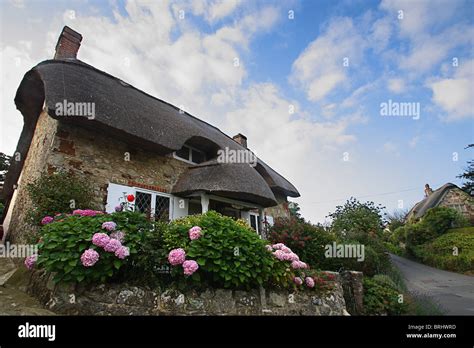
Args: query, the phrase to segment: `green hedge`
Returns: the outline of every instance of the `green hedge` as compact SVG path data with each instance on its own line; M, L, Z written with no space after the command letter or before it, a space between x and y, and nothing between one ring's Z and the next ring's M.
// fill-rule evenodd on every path
M448 232L438 237L431 242L414 248L413 250L416 257L417 257L425 263L434 267L457 272L474 272L474 227L460 228L448 230ZM454 254L455 248L457 248L457 255Z

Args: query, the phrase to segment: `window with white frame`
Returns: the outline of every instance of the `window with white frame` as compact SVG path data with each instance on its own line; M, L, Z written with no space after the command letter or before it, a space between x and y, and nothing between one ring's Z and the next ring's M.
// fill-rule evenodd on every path
M178 159L182 160L186 162L194 164L198 164L206 161L206 156L205 152L202 151L190 146L186 145L184 145L181 149L175 152L174 152L173 156Z
M135 210L148 215L152 217L156 220L166 221L170 220L170 196L164 193L137 189L135 197Z
M258 233L259 233L260 217L258 214L254 213L250 213L250 226Z

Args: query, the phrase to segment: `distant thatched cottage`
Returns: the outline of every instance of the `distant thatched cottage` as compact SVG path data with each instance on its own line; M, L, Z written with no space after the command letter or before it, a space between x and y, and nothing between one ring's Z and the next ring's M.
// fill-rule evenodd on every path
M14 239L20 239L26 224L27 211L31 206L25 186L44 172L52 173L63 170L88 178L95 191L95 202L111 213L126 194L135 195L134 210L150 212L158 218L172 219L213 209L229 216L246 219L256 231L262 231L262 220L271 221L274 216L289 216L287 197L298 197L299 193L293 185L260 159L256 158L252 166L247 163L230 163L217 160L221 152L248 152L246 137L240 134L232 139L215 127L102 71L75 58L83 36L65 26L59 38L54 59L42 62L26 73L18 89L15 101L24 118L24 126L17 148L21 160L13 162L7 175L2 196L8 202L2 219L4 227Z
M449 207L455 209L465 216L469 220L474 223L474 198L454 184L448 183L433 191L425 189L426 197L412 208L407 215L407 220L416 220L421 219L428 210L435 207Z

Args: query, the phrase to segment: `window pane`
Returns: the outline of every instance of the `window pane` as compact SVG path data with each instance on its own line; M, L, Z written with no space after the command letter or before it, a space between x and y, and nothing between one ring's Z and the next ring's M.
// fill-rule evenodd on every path
M155 220L159 220L168 221L169 219L169 209L170 201L169 197L166 197L157 195L156 197L155 212Z
M205 159L205 154L202 152L194 150L192 150L192 162L196 163L200 163L205 162L206 158Z
M202 213L202 209L201 204L200 202L196 202L190 201L188 207L188 215L193 215L200 214Z
M185 146L183 146L180 150L176 151L175 155L183 159L187 160L191 159L189 157L189 148Z
M135 210L148 215L151 211L151 198L152 198L151 194L137 191L136 193Z
M250 217L250 224L252 228L252 229L256 230L257 229L257 225L256 216L251 214Z

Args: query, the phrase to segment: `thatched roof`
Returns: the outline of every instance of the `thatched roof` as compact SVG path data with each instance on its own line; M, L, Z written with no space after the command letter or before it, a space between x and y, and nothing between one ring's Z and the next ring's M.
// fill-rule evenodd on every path
M277 204L275 196L263 178L257 171L248 164L223 164L212 161L192 167L185 173L180 178L171 192L178 195L187 195L197 191L202 191L222 196L256 203L262 206L272 206Z
M417 219L423 217L426 212L430 209L436 207L441 201L447 192L451 189L456 188L460 188L456 185L451 183L447 183L434 191L427 197L422 200L415 205L409 212L406 216L412 216Z
M64 59L43 61L26 73L18 89L15 102L25 119L25 125L35 123L44 101L49 115L61 121L101 130L107 133L163 155L171 153L182 148L185 143L197 145L208 153L215 154L218 149L244 150L241 145L215 127L195 117L164 101L154 97L126 83L121 80L76 59ZM259 159L257 167L234 168L234 172L246 177L240 179L236 174L229 176L226 180L217 178L229 172L228 166L216 166L205 169L192 169L180 182L180 192L189 192L206 186L214 191L239 192L244 196L251 197L251 193L260 198L251 200L272 205L275 199L273 192L293 197L300 197L297 189L287 180ZM61 116L55 114L55 104L65 100L72 102L95 102L95 118L90 120L83 116ZM205 182L207 171L212 172L213 176Z

